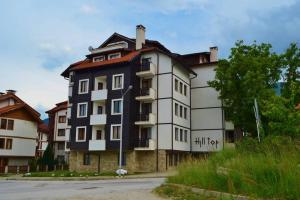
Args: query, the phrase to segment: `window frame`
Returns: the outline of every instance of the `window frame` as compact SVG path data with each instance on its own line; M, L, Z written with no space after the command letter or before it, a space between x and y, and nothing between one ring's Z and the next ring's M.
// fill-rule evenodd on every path
M0 121L0 129L5 130L7 130L7 119L5 118L1 118ZM5 123L3 123L1 122L5 121ZM3 125L4 124L5 127L2 127Z
M175 91L178 92L179 90L178 91L179 87L178 88L179 84L179 80L175 78L175 84L174 82Z
M82 103L78 103L77 106L77 118L83 118L87 117L88 113L88 102L80 102ZM86 112L84 116L80 116L80 105L86 105Z
M118 53L114 53L108 54L108 58L106 59L110 60L114 59L121 58L121 52L116 52ZM110 57L113 55L117 55L117 57L113 58Z
M184 142L188 143L187 142L188 134L188 130L184 130Z
M77 127L76 128L76 142L86 142L86 126L79 126ZM84 139L82 140L78 140L79 129L81 129L82 127L85 131L84 132Z
M89 79L81 79L79 80L78 89L78 94L85 94L89 93ZM81 92L81 82L84 82L87 81L87 85L86 90L85 92Z
M66 123L66 115L61 115L59 116L58 117L58 123ZM61 122L61 119L65 119L63 120Z
M120 131L119 136L122 136L120 135L121 131L121 124L111 124L110 136L110 140L113 141L120 141L120 137L119 139L114 139L113 136L113 127L120 127Z
M123 99L122 98L120 99L112 99L111 102L111 115L122 115L123 111ZM121 107L120 105L121 109L120 107L120 113L115 113L114 110L114 102L116 101L121 101Z
M116 74L112 75L112 90L117 90L125 88L124 87L124 73L120 74ZM122 78L121 83L121 87L116 87L115 78L116 77L118 76L121 76Z
M175 132L174 130L175 134L175 139L174 137L175 141L179 141L178 138L179 128L177 127L175 127Z
M188 113L187 115L188 111L188 108L187 107L183 107L183 118L186 119L187 119Z
M179 116L178 113L179 109L179 105L180 104L176 103L175 104L174 112L175 116Z
M63 129L57 129L57 136L60 137L65 137L66 133L66 130L62 128ZM62 135L59 134L59 130L60 131L63 130L64 132L64 134Z
M97 56L93 57L93 62L100 62L105 60L105 56L103 55L99 55L101 56ZM97 60L97 61L95 60L100 58L102 58L101 60Z
M1 136L0 140L3 140L3 148L1 146L0 149L4 149L5 149L6 145L6 138L2 138Z

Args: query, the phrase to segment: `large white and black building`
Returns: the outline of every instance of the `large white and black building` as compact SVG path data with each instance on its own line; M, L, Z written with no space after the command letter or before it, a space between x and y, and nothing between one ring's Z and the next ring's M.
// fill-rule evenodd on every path
M174 166L189 154L220 150L224 147L226 125L221 102L216 91L208 86L207 81L214 79L214 70L217 66L217 48L213 47L207 52L182 55L173 53L157 41L145 39L145 27L139 24L136 28L136 38L131 38L115 33L97 48L89 48L90 52L85 59L70 65L61 75L69 79L69 87L68 116L70 124L70 153L69 162L71 170L106 171L117 169L121 126L121 117L123 113L123 125L122 138L124 151L123 158L123 165L130 171L164 171ZM130 85L134 86L122 99L122 92L125 92Z

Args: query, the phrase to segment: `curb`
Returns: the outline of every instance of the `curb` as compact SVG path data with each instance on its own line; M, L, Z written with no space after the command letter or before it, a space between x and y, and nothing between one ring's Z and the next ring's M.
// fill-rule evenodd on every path
M226 198L237 200L262 200L259 198L255 198L247 196L222 192L211 190L204 189L188 186L179 184L167 183L163 185L170 186L180 187L182 188L189 189L194 193L206 196L207 197Z
M167 176L126 176L120 178L116 176L110 176L106 177L20 177L12 178L14 177L8 178L10 177L1 179L0 180L11 181L85 181L102 180L111 180L130 179L139 179L158 178L166 178Z

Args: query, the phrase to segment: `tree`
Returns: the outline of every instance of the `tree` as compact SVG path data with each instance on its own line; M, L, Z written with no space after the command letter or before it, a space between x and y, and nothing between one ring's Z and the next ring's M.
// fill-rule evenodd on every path
M231 49L231 53L228 59L219 60L218 64L218 68L216 68L216 75L215 80L209 82L209 85L215 88L219 93L219 97L223 102L226 118L234 123L236 127L240 128L244 131L250 133L256 132L256 125L253 108L253 102L255 98L258 100L258 104L261 105L267 99L275 95L274 87L280 77L280 65L281 59L277 54L271 51L272 45L263 43L257 45L255 41L252 45L245 45L242 40L235 43L235 47Z
M46 149L40 162L41 162L42 165L48 165L49 170L53 169L54 165L54 155L52 147L52 145L48 145Z
M298 48L296 43L292 43L285 53L281 56L283 65L282 67L283 73L283 78L285 82L285 83L282 89L282 96L285 98L290 100L291 106L291 107L295 107L298 103L300 103L300 69L300 49Z

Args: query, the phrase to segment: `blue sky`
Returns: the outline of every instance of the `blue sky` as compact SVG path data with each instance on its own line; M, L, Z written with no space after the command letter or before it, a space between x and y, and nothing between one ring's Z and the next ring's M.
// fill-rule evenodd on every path
M229 55L230 49L236 40L242 39L248 42L255 40L259 42L267 42L272 44L275 51L280 52L287 48L290 42L300 42L300 2L295 0L228 0L224 1L214 0L163 0L143 1L139 0L107 1L53 0L49 1L43 0L24 0L20 1L14 0L0 0L0 91L11 89L18 90L17 94L29 104L41 112L51 108L56 102L64 101L67 97L67 81L59 75L68 65L83 58L88 52L88 46L97 46L115 31L130 37L135 37L135 26L142 23L146 28L146 38L158 40L171 50L178 53L188 53L202 51L208 51L209 46L219 46L219 57L225 58Z

